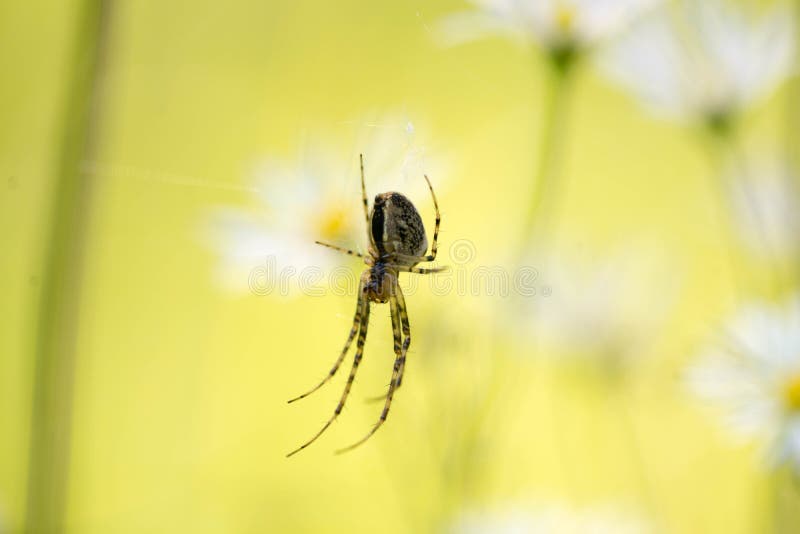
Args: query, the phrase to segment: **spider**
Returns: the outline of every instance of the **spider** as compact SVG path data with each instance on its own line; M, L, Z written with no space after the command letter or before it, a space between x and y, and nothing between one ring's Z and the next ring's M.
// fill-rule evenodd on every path
M422 220L417 210L408 198L398 192L389 192L376 195L371 212L368 204L364 175L364 159L362 154L360 160L362 199L369 243L367 255L337 246L318 241L314 243L348 254L361 257L367 266L360 278L356 308L351 329L341 353L326 377L317 385L307 392L287 402L291 403L306 397L323 386L335 375L357 335L356 350L350 373L340 400L330 418L312 438L286 456L291 456L307 447L326 431L343 409L363 355L369 320L371 303L389 303L390 307L394 344L395 359L390 383L384 399L384 407L376 424L363 438L336 453L348 451L367 441L385 422L395 393L402 383L407 353L411 341L409 320L403 294L398 284L399 272L426 274L442 271L447 267L431 268L416 267L417 263L434 261L437 254L437 243L441 217L433 188L427 175L425 179L432 196L435 210L435 225L430 254L426 255L428 243Z

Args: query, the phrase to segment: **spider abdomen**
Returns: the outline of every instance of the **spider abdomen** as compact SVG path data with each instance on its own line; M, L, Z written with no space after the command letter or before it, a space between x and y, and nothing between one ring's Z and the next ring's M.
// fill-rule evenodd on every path
M425 254L428 244L423 223L418 211L410 200L396 191L376 195L371 216L371 232L379 256L398 254L409 256L420 256Z

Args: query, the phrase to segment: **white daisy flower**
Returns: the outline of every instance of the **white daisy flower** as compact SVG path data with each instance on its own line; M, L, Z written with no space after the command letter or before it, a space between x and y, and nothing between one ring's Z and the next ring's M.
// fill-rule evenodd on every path
M633 27L601 57L601 64L607 74L642 100L648 108L660 115L687 120L699 120L713 126L721 126L739 111L772 93L776 86L791 74L795 49L795 30L792 13L786 6L777 6L759 15L721 0L687 0L679 9L671 11L666 8L657 11Z
M452 534L642 534L654 532L652 525L637 514L622 507L611 505L598 505L578 508L556 503L528 506L514 506L502 511L466 511L445 531Z
M597 360L613 369L640 354L666 316L673 303L679 281L673 262L666 261L661 253L644 248L629 246L606 257L598 258L588 253L563 252L542 263L540 289L534 297L524 299L516 324L519 331L537 344L541 353Z
M647 8L657 4L661 0L471 0L478 9L449 16L441 24L441 34L445 44L457 44L500 32L526 42L534 42L556 55L581 51L592 48L615 33Z
M767 448L766 455L771 466L786 462L800 473L800 295L795 295L785 306L762 303L746 306L729 320L717 342L708 347L688 373L688 383L692 391L702 399L717 407L732 433L743 438L760 440Z
M341 191L346 189L342 180L342 169L349 167L354 181L358 178L357 164L341 162L330 165L330 155L324 156L318 152L303 158L299 165L279 160L269 160L262 163L253 176L257 191L257 209L251 210L235 207L217 209L209 228L215 247L219 250L221 262L219 276L224 287L235 292L253 291L253 283L271 292L280 277L295 277L302 271L314 268L326 270L332 266L333 254L314 244L315 240L331 241L348 245L352 242L357 224L358 204L345 198ZM254 281L253 276L261 277L261 281ZM280 290L285 293L288 287L284 285Z
M254 196L255 208L229 207L216 210L205 228L214 248L220 252L219 278L224 288L240 293L244 292L293 294L290 286L297 287L301 273L319 272L321 277L335 266L343 265L343 257L314 243L318 240L364 252L367 241L361 198L358 150L364 153L368 195L398 188L408 194L428 194L422 173L429 172L424 148L417 142L413 123L399 118L389 117L381 120L352 123L356 128L352 152L344 155L335 150L333 142L308 150L295 161L267 158L253 171L251 179L258 194Z
M736 168L729 169L728 173L733 176L725 182L732 184L730 192L736 222L741 236L752 251L769 259L784 258L796 258L800 251L800 190L797 179L792 173L788 165L766 160L758 162L751 167L748 173L752 178L747 177L744 181L737 179L742 171Z

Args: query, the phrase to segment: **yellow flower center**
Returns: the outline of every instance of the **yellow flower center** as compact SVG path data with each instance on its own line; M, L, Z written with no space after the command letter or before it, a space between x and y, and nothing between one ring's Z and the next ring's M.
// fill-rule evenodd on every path
M560 33L565 34L569 34L573 31L576 17L576 12L574 7L560 3L556 9L555 18L556 26Z
M340 208L332 206L323 210L316 222L316 229L319 234L319 238L323 240L330 240L340 237L346 233L348 222L345 211Z
M783 390L784 402L788 410L792 412L800 412L800 374L797 374L790 379L785 385Z

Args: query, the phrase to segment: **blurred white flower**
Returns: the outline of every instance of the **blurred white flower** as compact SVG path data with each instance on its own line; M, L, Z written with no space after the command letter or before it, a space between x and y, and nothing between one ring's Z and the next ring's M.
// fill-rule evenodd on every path
M668 262L663 254L647 247L630 245L608 256L599 258L587 253L581 254L564 249L541 264L539 287L549 289L549 295L540 291L534 297L525 299L516 326L522 334L536 342L541 353L600 360L607 364L621 364L638 355L652 339L654 333L673 304L680 277L673 262Z
M251 179L257 192L254 208L248 209L240 206L217 209L204 227L205 236L220 255L219 278L224 288L239 293L253 290L251 277L256 273L277 279L280 274L297 277L299 273L313 267L323 272L343 263L345 257L314 243L316 239L365 253L367 238L361 201L360 176L358 153L362 150L365 160L367 189L370 200L379 192L396 189L425 200L429 195L422 173L429 172L424 147L417 142L415 130L411 122L401 117L392 116L373 121L346 122L345 127L354 126L356 130L348 153L344 155L335 149L335 141L320 143L306 149L295 161L267 158L253 170ZM440 176L431 175L437 186L443 181Z
M336 165L324 163L326 157L318 153L304 157L298 166L285 161L271 160L264 162L254 174L257 190L258 210L230 207L217 210L212 219L209 230L215 246L220 251L220 275L223 286L235 292L248 291L251 274L258 268L271 268L274 277L280 272L296 274L309 267L329 268L336 259L333 253L315 245L314 240L332 241L347 246L353 245L360 206L344 197L342 190L346 189ZM353 181L357 179L357 165L350 162L338 168L350 167Z
M720 410L729 429L739 437L760 439L767 447L767 457L771 465L786 462L800 473L800 295L796 295L783 306L764 303L752 304L742 309L729 320L717 342L705 349L698 361L688 372L688 385L694 393Z
M746 11L743 7L719 0L688 0L676 10L659 9L633 27L602 56L601 64L607 74L638 97L655 113L675 118L704 121L713 126L720 121L726 121L743 108L770 94L791 72L795 47L795 30L792 13L786 6L777 6L761 14Z
M524 506L516 506L500 512L469 511L462 514L446 531L453 534L639 534L649 533L654 531L651 525L637 514L620 507L608 505L575 508L559 504Z
M748 246L755 252L769 259L792 258L800 254L800 191L796 177L792 173L788 165L766 160L759 162L749 169L749 176L741 180L735 179L743 172L735 166L727 171L733 178L726 181L732 185L730 192L736 220L741 235Z
M447 44L457 44L500 32L518 38L525 42L535 42L552 53L562 53L566 51L579 51L593 47L616 32L646 9L656 5L661 0L471 0L478 9L451 15L443 20L440 28L443 41Z

